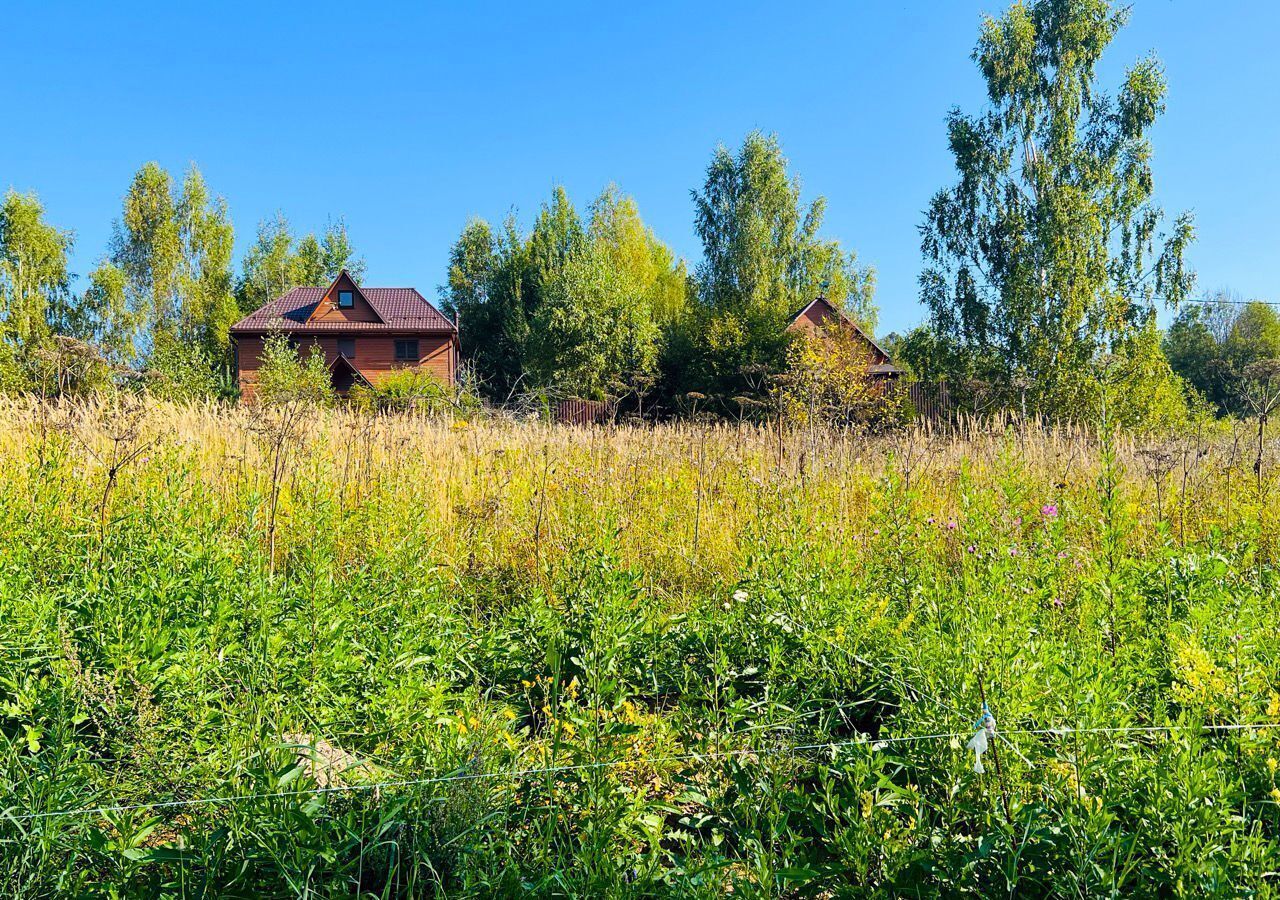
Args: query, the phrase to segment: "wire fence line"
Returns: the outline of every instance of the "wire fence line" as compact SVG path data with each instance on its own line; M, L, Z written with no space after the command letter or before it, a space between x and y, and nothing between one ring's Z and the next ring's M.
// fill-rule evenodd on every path
M862 746L877 750L897 744L966 740L974 734L972 729L962 732L947 732L879 738L863 735L848 740L787 746L696 752L640 759L621 759L552 766L508 772L458 772L448 775L322 786L292 790L125 804L119 802L51 811L28 811L16 815L10 810L0 811L0 817L15 822L98 814L170 809L306 796L356 793L404 787L499 779L519 780L535 776L613 768L635 762L650 764L702 761L749 756L765 757ZM1181 732L1212 733L1278 729L1280 723L1234 723L1215 725L1191 725L1082 727L1069 726L1031 729L996 730L995 735L1031 769L1034 765L1009 738L1023 736L1060 737L1085 734L1151 734ZM914 685L882 665L874 663L788 614L787 621L847 656L855 663L890 680L909 693L922 698L962 718L966 716L959 708ZM717 578L722 576L672 543L664 543L689 564ZM5 651L48 649L29 645Z
M893 682L906 691L930 701L942 709L963 718L967 716L962 710L931 693L920 689L884 666L876 664L846 647L840 645L825 634L815 630L804 621L788 616L788 621L805 631L810 636L814 637L840 652L859 665ZM675 552L689 564L696 567L706 574L719 578L719 574L672 543L665 543L666 548ZM1005 733L997 730L996 738L1002 742L1029 767L1034 768L1034 764L1010 741L1005 737Z
M16 814L6 809L2 817L14 822L97 814L147 811L208 805L231 804L256 800L376 791L384 789L498 779L520 780L534 776L614 768L639 761L648 764L702 761L742 757L794 756L807 752L863 746L877 751L891 745L935 741L958 741L971 737L973 731L878 738L865 735L842 741L802 744L787 747L743 748L718 751L695 752L640 759L622 759L552 766L508 772L460 772L442 776L340 785L328 785L294 790L127 804L105 804L67 809ZM1227 724L1101 727L1057 727L996 732L1009 736L1036 736L1059 737L1083 734L1147 734L1189 732L1208 733L1280 729L1280 723L1231 723Z

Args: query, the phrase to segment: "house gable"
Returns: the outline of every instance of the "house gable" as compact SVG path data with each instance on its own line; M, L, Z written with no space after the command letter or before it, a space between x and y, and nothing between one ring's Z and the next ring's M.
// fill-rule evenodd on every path
M890 359L887 353L852 320L841 310L823 296L819 296L797 313L793 318L787 329L791 332L804 332L815 334L831 327L843 327L852 329L871 349L874 364L889 364Z
M343 322L370 323L384 323L384 319L378 312L347 271L343 269L324 293L306 318L307 323L339 323ZM345 308L341 302L344 295L350 293L351 305Z

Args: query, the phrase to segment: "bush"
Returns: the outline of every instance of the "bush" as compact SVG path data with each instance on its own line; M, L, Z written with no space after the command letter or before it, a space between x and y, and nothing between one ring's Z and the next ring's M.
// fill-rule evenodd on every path
M871 349L860 335L848 328L834 328L814 336L803 336L794 341L788 352L788 371L780 393L781 409L788 419L800 424L827 424L842 426L898 421L901 414L900 392L894 390L884 381L871 376L868 370L874 359Z
M335 396L330 373L323 354L318 348L301 357L296 347L283 334L269 334L263 344L262 363L258 371L257 397L263 404L305 403L326 404L332 402Z
M180 401L211 398L226 393L226 378L219 378L212 361L204 350L198 346L183 342L169 335L158 334L143 374L143 388L158 398Z
M435 415L469 416L480 409L480 399L466 387L451 387L426 370L419 367L396 369L375 385L355 385L349 393L349 398L355 405L366 410L402 412L415 411Z

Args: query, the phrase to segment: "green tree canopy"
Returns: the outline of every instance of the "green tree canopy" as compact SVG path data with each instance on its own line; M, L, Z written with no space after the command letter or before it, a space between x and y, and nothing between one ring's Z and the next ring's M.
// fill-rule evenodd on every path
M243 258L241 274L236 284L235 291L239 312L246 315L277 298L294 286L327 286L345 267L358 282L364 277L365 261L354 252L345 223L340 219L329 223L320 236L310 233L296 240L285 217L279 213L259 224L255 239Z
M111 242L108 265L120 273L120 278L105 266L95 273L86 301L94 304L88 316L105 324L109 318L113 340L122 341L120 330L128 325L136 329L130 340L135 350L145 358L159 339L189 344L213 360L225 358L229 344L226 331L236 318L237 310L232 293L232 251L234 234L224 199L213 197L197 167L191 166L176 196L172 177L156 163L147 163L138 171L124 197L122 217L116 224ZM120 314L113 291L122 283L126 316Z
M127 278L122 269L109 261L103 261L89 276L89 283L77 307L78 327L69 333L91 340L101 348L105 357L116 364L127 364L135 357L134 338L137 331L137 316L129 306Z
M1158 302L1175 306L1188 295L1193 279L1182 258L1195 233L1190 216L1179 216L1168 234L1161 233L1162 211L1154 204L1149 131L1164 108L1165 80L1159 61L1147 57L1128 70L1115 97L1101 91L1094 69L1129 14L1104 0L1035 0L1014 5L1000 18L986 20L974 56L986 82L990 108L975 117L953 110L948 119L949 144L960 177L955 186L934 196L921 229L926 266L921 278L921 297L931 311L934 330L963 348L972 368L999 385L1029 384L1035 407L1050 413L1074 415L1090 400L1088 370L1101 353L1148 344L1131 340L1153 319Z
M702 188L694 193L695 227L703 245L703 260L697 270L698 311L690 341L698 358L695 375L706 389L726 397L750 390L746 372L753 370L782 371L788 340L786 326L797 311L822 292L870 332L876 321L873 271L858 267L855 255L834 242L819 237L826 202L821 196L807 205L801 204L799 180L789 174L788 165L776 137L752 132L735 154L722 145L715 151Z
M498 234L483 220L470 221L451 250L448 282L440 290L445 309L459 319L464 357L472 363L487 393L500 401L522 386L553 389L562 393L590 397L613 396L647 387L654 377L662 328L684 314L687 278L683 263L644 225L634 201L611 186L592 204L585 224L562 188L557 188L525 237L510 216Z
M1165 335L1163 346L1172 369L1215 406L1219 414L1247 414L1242 392L1246 371L1257 363L1280 358L1280 315L1272 305L1260 301L1242 302L1226 291L1220 291L1202 303L1188 304L1179 313Z
M6 193L0 206L0 339L11 344L19 355L37 344L53 330L66 330L73 315L67 257L73 243L71 232L58 229L44 220L44 208L35 194L21 194L11 190Z

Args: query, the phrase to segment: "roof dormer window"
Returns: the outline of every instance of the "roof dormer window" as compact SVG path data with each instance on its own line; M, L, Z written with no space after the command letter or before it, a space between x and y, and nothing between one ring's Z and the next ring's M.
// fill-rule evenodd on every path
M352 309L354 305L354 291L338 291L338 301L337 305L339 309Z

